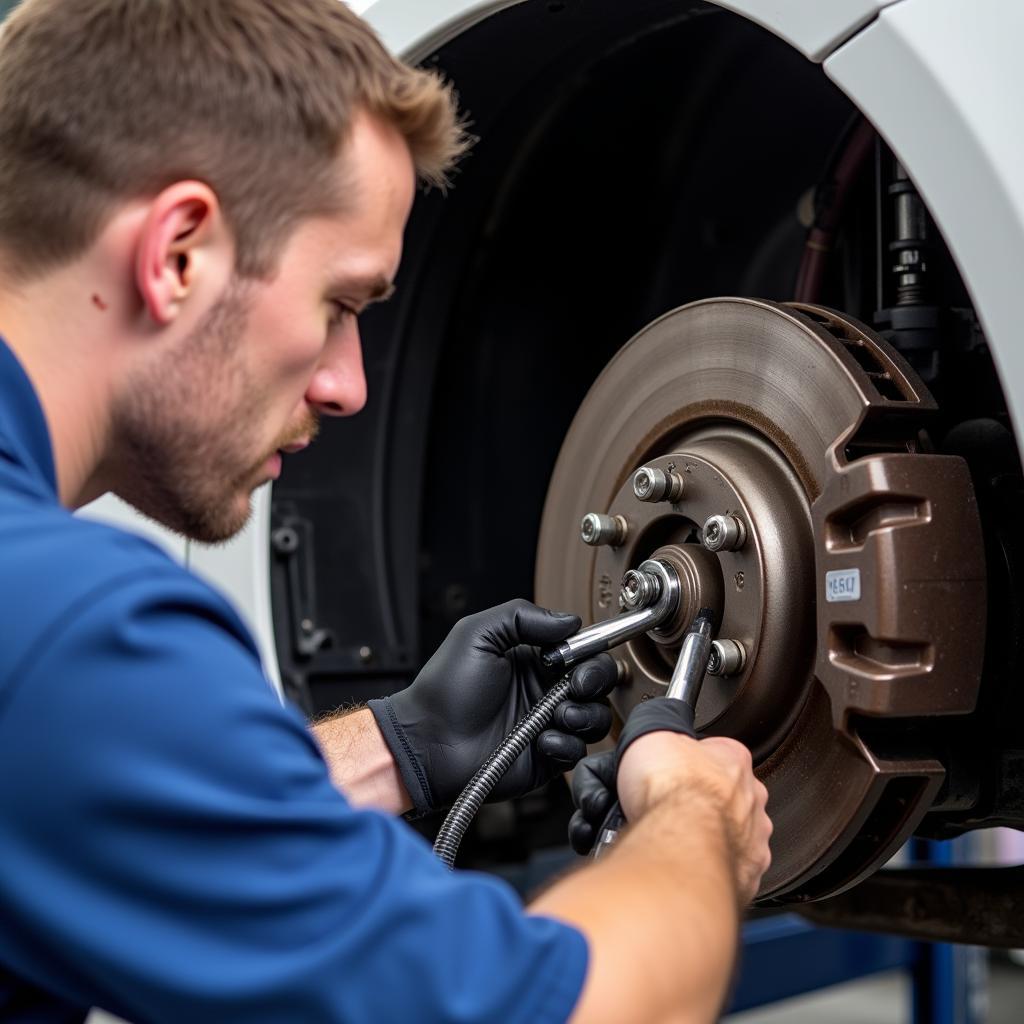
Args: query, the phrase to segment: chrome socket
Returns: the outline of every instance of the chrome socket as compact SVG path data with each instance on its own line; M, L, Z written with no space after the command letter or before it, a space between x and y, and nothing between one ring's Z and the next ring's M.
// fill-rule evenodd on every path
M653 467L645 466L636 471L633 477L633 492L638 499L645 502L653 502L666 501L673 503L679 501L682 496L684 487L684 480L678 474Z
M709 518L704 524L702 534L702 541L705 548L710 551L716 552L737 550L745 544L747 532L745 525L741 519L733 515L716 515Z
M732 676L741 673L746 663L746 652L742 643L729 639L713 640L707 671L708 675L719 676Z
M661 590L661 582L659 578L651 573L638 570L629 570L623 577L620 594L620 605L625 608L632 609L645 607L657 600Z
M597 513L589 513L582 518L580 529L580 536L584 543L591 546L620 546L625 540L628 534L628 525L626 519L620 515L613 516Z

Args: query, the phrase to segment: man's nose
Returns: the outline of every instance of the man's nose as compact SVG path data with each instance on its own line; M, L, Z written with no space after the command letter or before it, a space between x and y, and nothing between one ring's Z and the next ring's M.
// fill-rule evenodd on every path
M306 401L324 415L347 416L356 414L364 407L367 397L367 387L364 370L359 332L357 327L353 326L340 338L327 346L315 370L306 393Z

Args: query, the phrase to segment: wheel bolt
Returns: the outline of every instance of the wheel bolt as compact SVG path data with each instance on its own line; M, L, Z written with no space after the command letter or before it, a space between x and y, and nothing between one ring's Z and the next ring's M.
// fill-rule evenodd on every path
M711 517L705 522L702 533L703 546L712 552L738 550L746 541L746 529L742 520L732 515L716 515Z
M729 639L715 640L712 644L707 673L714 676L730 676L738 674L743 670L746 660L746 651L740 642Z
M628 524L623 516L612 516L596 513L589 513L581 520L580 535L584 543L593 546L609 545L614 546L619 546L625 541L628 531Z
M629 609L634 609L646 607L659 597L661 586L659 578L653 574L636 570L630 570L623 576L620 598L622 606Z
M639 500L647 502L657 502L665 500L674 503L678 501L682 496L684 484L683 480L678 474L653 467L643 467L634 473L633 482L633 488L634 494Z

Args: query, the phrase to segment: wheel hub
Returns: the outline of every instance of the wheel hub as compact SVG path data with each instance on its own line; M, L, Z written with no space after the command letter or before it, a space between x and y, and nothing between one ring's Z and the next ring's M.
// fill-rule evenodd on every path
M549 489L538 550L537 596L545 604L588 611L591 622L615 615L622 576L650 558L671 564L682 583L679 610L672 621L620 649L624 677L611 702L622 718L642 699L665 692L684 632L700 607L714 608L729 664L705 680L695 718L700 733L733 736L751 747L775 825L773 864L759 895L794 900L824 896L853 884L889 856L926 811L943 779L943 766L928 750L900 748L898 732L884 723L919 716L969 713L974 707L981 667L985 594L980 532L967 469L958 458L927 454L922 432L935 406L924 387L894 351L862 325L823 308L727 299L694 303L653 322L614 358L588 394L566 438ZM610 525L605 530L578 531L584 516Z

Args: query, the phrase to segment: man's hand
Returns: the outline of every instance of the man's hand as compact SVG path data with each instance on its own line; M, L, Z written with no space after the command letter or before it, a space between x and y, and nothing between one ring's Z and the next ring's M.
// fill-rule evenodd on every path
M587 758L576 767L572 789L577 809L569 824L569 839L577 853L586 854L591 848L604 818L618 795L628 822L638 820L660 801L683 799L684 804L701 805L721 816L732 853L732 867L741 904L751 900L770 861L768 843L772 826L765 812L767 790L753 775L749 750L734 740L716 737L697 742L683 734L673 713L678 704L663 698L642 703L626 721L617 749Z
M368 703L400 770L416 810L421 813L449 805L496 746L554 682L541 664L535 646L558 643L580 628L579 617L546 611L522 599L461 619L409 687L390 697ZM604 655L578 665L572 673L572 698L556 707L551 726L517 760L490 796L496 801L529 792L557 773L572 767L586 754L586 744L604 737L611 725L611 711L601 700L615 685L616 671L611 657Z
M577 854L585 856L590 853L597 838L602 824L617 797L616 780L618 761L617 752L613 749L586 757L578 763L573 773L571 791L576 809L569 822L568 831L570 844Z
M731 869L740 906L748 904L755 896L762 877L770 864L769 841L773 828L766 813L767 789L754 775L750 751L737 741L723 737L713 737L700 741L667 732L655 732L641 738L629 746L620 759L617 783L619 798L627 821L640 821L656 807L673 802L681 815L702 816L698 812L718 814L728 842Z
M753 775L749 751L734 741L717 737L699 742L686 734L687 723L663 698L644 702L626 722L617 752L586 759L576 770L573 793L581 809L574 819L574 846L589 845L617 790L628 824L614 847L599 860L562 878L531 904L530 912L566 921L581 929L588 942L591 964L572 1024L618 1024L621 1020L670 1021L706 1024L719 1018L732 972L739 933L739 908L753 898L769 861L770 822L764 810L768 792Z

